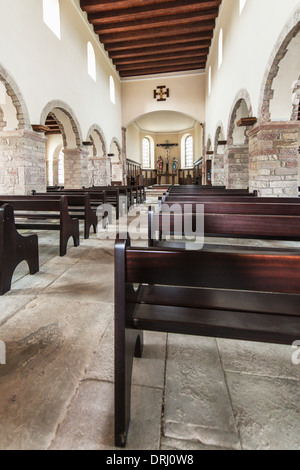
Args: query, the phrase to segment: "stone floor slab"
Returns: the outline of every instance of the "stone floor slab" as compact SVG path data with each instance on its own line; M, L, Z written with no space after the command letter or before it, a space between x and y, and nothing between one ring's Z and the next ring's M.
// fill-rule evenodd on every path
M232 401L235 418L243 449L248 450L300 450L300 390L298 381L275 378L263 377L230 372L226 374L227 378L228 386Z

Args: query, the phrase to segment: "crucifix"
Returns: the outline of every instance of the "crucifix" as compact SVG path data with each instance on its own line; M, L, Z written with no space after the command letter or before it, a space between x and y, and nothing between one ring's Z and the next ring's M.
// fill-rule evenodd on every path
M169 171L169 164L170 148L173 147L178 146L178 144L172 144L167 141L166 142L165 144L157 144L158 147L164 147L166 151L166 173L170 172Z

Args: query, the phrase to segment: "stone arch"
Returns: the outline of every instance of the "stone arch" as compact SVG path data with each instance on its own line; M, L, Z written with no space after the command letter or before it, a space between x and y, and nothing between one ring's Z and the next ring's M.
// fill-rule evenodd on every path
M222 122L219 122L216 129L214 143L214 154L212 170L212 184L221 186L225 185L224 176L224 161L225 143L219 144L221 141L225 142L225 137L224 130Z
M92 125L88 131L87 136L87 140L89 141L90 140L93 144L93 155L94 157L99 156L106 156L107 154L107 147L106 140L104 134L102 130L99 126L95 124L96 125Z
M80 188L88 185L88 157L89 153L87 149L83 148L82 135L79 123L72 109L65 102L58 100L53 100L45 106L41 114L40 123L45 126L48 116L54 117L62 137L64 160L64 184L65 188L72 189Z
M291 16L289 20L283 29L276 43L269 59L263 80L260 95L258 113L258 118L260 122L266 122L271 121L271 115L270 108L271 102L274 96L273 84L275 79L277 76L280 69L279 64L286 55L288 51L288 48L292 40L300 32L300 7L297 7Z
M249 94L246 89L241 89L237 94L235 98L230 112L227 133L227 141L228 145L234 145L234 134L236 130L236 123L240 118L245 117L252 117L253 114L251 102ZM248 143L248 138L246 133L248 128L242 128L239 134L244 134L244 143Z
M221 147L224 147L225 144L222 145L218 143L221 141L225 141L225 137L224 128L222 122L219 121L216 129L214 143L214 153L217 154L220 152L223 154L224 153L224 149Z
M111 158L111 169L112 181L114 182L118 182L118 183L123 181L124 173L124 166L122 160L122 150L121 146L118 141L118 139L114 137L111 142L110 147L110 151L108 152L115 155Z
M43 110L41 115L40 122L43 126L44 125L49 114L53 116L56 120L59 125L62 135L65 148L82 148L82 135L79 123L72 109L65 102L58 100L53 100L46 105Z
M250 97L248 91L245 89L241 89L237 94L233 102L228 123L227 136L227 144L224 157L224 181L227 188L232 189L245 189L249 187L249 146L248 127L244 126L238 126L237 123L241 118L252 117L253 113Z
M292 92L292 108L291 121L295 121L300 120L299 118L300 100L300 75L297 81L294 85Z
M122 151L121 146L118 141L118 139L114 137L111 142L110 147L109 153L113 153L114 155L113 159L112 157L112 162L120 162L122 157Z
M4 68L2 64L0 64L0 81L4 84L7 94L11 99L14 106L16 110L16 114L18 123L18 129L32 130L29 115L25 101L15 81L8 71Z

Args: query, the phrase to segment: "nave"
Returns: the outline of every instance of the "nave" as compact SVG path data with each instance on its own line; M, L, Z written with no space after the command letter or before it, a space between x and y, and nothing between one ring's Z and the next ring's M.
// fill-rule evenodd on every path
M1 366L0 391L1 449L87 449L114 450L114 411L113 392L114 388L113 343L114 289L114 240L105 238L104 232L100 230L98 234L92 234L88 240L81 239L80 247L73 247L71 241L66 256L58 257L56 233L50 232L39 232L40 271L33 276L28 275L27 266L22 263L15 271L11 291L1 297L1 338L7 345L7 366ZM143 358L134 360L131 421L126 449L178 450L251 449L299 449L299 367L292 363L293 348L289 346L150 332L146 332ZM149 204L156 204L158 197L148 195L146 202L138 208L146 216ZM248 245L269 246L270 242L249 240ZM278 242L274 245L299 246L298 242ZM134 240L133 245L147 246L146 240ZM244 241L226 239L226 243L246 243ZM136 217L135 208L130 211L130 220ZM145 238L148 229L144 225Z

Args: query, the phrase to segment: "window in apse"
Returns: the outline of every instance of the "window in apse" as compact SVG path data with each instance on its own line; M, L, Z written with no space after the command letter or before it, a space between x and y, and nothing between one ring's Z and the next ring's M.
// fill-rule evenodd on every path
M142 147L142 154L143 168L150 168L151 166L151 158L150 145L150 141L146 136L143 140Z

